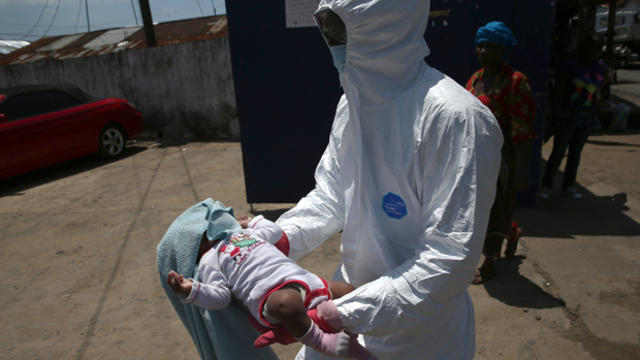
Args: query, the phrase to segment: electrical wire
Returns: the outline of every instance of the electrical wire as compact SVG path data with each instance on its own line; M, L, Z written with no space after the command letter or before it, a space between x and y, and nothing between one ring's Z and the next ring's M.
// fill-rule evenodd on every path
M58 0L54 14L52 19L50 23L43 36L46 36L51 28L57 16L61 1L62 0Z
M199 0L196 0L197 4L201 14L201 16L204 16L204 12L203 11Z
M134 20L135 18L136 26L138 26L139 25L138 20L136 13L134 4L133 0L131 0L131 4Z
M0 25L20 26L25 27L31 27L34 25L17 23L7 22L0 22ZM72 28L75 26L71 25L53 25L54 28ZM36 27L40 28L47 27L47 25L39 25Z
M85 10L87 21L87 32L91 32L90 27L90 20L88 4L88 0L85 0Z
M76 23L74 27L74 31L77 31L80 17L83 3L83 0L79 0L79 3L77 16Z
M25 36L25 37L29 37L33 32L38 25L47 7L49 0L46 0L44 5L36 22L36 23L31 29Z

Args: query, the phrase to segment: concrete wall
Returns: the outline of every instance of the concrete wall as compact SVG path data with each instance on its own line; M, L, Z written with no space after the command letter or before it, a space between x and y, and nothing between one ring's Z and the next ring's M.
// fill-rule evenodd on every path
M160 134L166 139L204 138L227 139L239 139L239 132L228 42L228 37L150 48L129 50L105 55L59 60L52 59L0 67L0 88L12 86L42 83L68 83L76 85L93 95L100 97L121 97L134 104L143 113L144 129L142 136L154 137Z

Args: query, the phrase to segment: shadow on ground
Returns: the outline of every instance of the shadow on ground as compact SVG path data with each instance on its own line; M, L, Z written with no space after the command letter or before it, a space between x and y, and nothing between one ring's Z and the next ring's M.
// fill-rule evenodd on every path
M577 235L594 236L640 236L640 224L623 213L630 209L626 206L627 196L624 192L608 196L596 196L583 187L577 186L585 198L577 200L571 198L560 193L554 193L550 199L538 199L537 208L518 209L518 222L525 230L527 236L536 237L571 238Z
M519 307L535 309L545 309L565 306L567 304L563 300L553 296L524 276L520 274L519 269L520 264L527 258L521 255L517 255L509 259L503 258L497 259L493 262L498 275L483 285L490 296L508 305Z
M517 215L518 222L528 237L572 238L577 235L592 236L640 236L640 224L624 213L629 210L626 193L619 193L608 196L597 196L579 184L575 185L583 195L583 199L574 199L561 192L556 186L549 199L536 198L536 206L527 208L517 208ZM559 170L555 180L555 184L561 184L563 173ZM544 160L541 169L545 168L546 162Z
M135 155L147 149L147 147L136 143L127 146L121 156L115 159L102 159L95 155L90 155L40 169L0 181L0 197L9 196L20 196L25 190L51 182L60 179L78 174Z

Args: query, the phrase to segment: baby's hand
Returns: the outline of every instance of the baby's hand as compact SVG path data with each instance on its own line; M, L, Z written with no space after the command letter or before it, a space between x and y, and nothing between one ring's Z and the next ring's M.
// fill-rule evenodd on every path
M248 216L240 216L242 217L238 217L237 219L243 229L245 229L249 226L248 225L252 218Z
M188 296L191 292L193 281L190 279L185 279L184 276L179 274L172 270L171 270L167 278L167 282L173 291L179 294L184 294Z

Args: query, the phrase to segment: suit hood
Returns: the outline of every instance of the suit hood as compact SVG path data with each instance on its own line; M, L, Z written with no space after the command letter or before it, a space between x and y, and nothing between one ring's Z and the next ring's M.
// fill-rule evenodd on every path
M347 35L347 51L344 71L340 76L344 87L346 82L354 86L358 93L359 102L378 104L387 102L395 98L398 94L412 86L425 66L424 59L429 53L429 49L423 37L428 21L430 1L426 0L322 0L319 4L318 10L330 9L338 15L345 24Z

